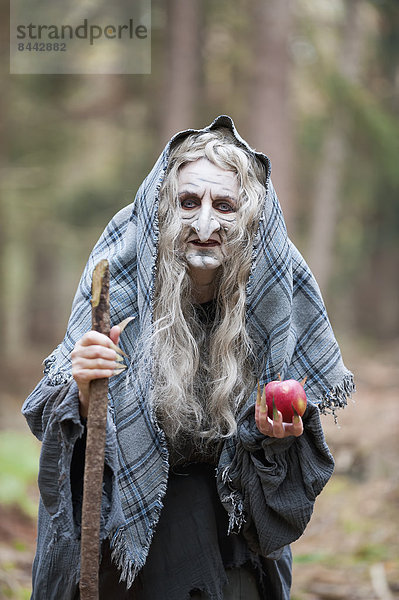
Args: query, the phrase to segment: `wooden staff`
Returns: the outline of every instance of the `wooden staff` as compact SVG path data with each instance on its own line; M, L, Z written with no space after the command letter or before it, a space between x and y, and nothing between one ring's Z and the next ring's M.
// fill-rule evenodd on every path
M80 596L81 600L98 600L99 594L99 581L98 577L100 550L100 522L106 430L107 408L108 378L91 380L90 385L84 477L82 515L81 540L81 555ZM109 268L107 260L102 260L97 264L93 273L92 286L92 329L108 335L110 331L109 298Z

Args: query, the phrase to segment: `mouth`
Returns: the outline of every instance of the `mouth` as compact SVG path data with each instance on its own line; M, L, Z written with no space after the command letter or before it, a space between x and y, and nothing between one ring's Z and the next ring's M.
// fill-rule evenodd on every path
M220 242L219 242L216 240L209 240L202 242L199 240L191 240L187 243L190 243L198 247L201 247L206 248L220 246Z

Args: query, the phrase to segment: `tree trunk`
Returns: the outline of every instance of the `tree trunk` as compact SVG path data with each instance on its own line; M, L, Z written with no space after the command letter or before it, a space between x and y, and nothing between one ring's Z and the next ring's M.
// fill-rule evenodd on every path
M8 3L2 3L0 9L0 77L2 92L0 96L0 162L3 173L2 181L5 181L7 175L6 154L6 148L9 147L9 123L8 104L9 104L7 83L11 80L8 75L9 69L9 22L10 16ZM12 343L11 334L11 329L7 312L9 291L7 287L8 267L6 258L7 244L7 239L10 234L7 235L9 224L7 220L4 194L0 194L0 280L2 283L0 291L0 337L2 341L0 352L0 356L4 359L9 354L8 347L9 343Z
M325 290L328 284L333 266L333 250L339 211L339 198L344 172L344 168L348 153L348 145L347 130L349 122L349 117L341 107L333 116L326 131L321 153L321 160L320 167L317 173L314 188L313 211L309 236L309 243L307 257L321 289ZM362 30L360 20L360 11L362 0L346 0L346 7L345 22L338 67L339 74L350 82L357 81L361 59L362 41Z
M200 28L202 3L197 0L168 0L167 9L165 78L164 83L162 123L162 136L165 143L175 132L195 126L194 117L196 113L199 86L200 44Z
M62 267L59 260L57 245L53 236L48 230L48 223L37 223L34 230L35 235L29 244L31 255L31 262L30 266L32 274L30 281L30 291L31 307L28 314L29 324L26 332L31 347L48 347L52 345L56 336L60 314L60 308L57 296L59 289L59 272Z
M249 142L257 149L266 153L272 161L272 179L281 203L289 231L294 228L295 165L294 156L295 135L293 119L293 108L291 102L292 64L290 49L294 18L293 12L294 0L268 0L254 3L252 16L253 24L253 63L252 84L249 89L248 108Z
M15 359L21 356L21 352L28 345L29 317L29 308L26 303L29 296L30 254L31 250L28 246L27 239L27 220L21 208L21 196L10 188L7 192L7 197L2 202L2 225L3 233L1 242L2 248L2 283L1 290L3 315L7 315L3 325L2 346L8 359Z

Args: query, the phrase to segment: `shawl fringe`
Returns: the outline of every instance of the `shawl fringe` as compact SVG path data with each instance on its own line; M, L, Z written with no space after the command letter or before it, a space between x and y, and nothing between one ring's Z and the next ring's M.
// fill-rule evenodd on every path
M68 384L72 379L72 373L61 369L56 369L57 357L54 350L54 352L44 360L42 364L44 365L43 374L48 376L48 383L53 386L62 385Z
M354 381L354 377L352 373L348 372L341 383L332 388L326 395L317 405L318 408L321 414L332 414L336 424L337 420L336 410L345 407L347 404L347 398L351 398L353 393L357 390Z
M138 573L143 567L146 561L149 550L155 530L157 524L160 516L163 505L162 500L166 492L166 483L161 485L160 491L158 495L157 504L153 509L154 518L151 524L151 532L146 541L146 544L140 547L136 546L135 556L132 555L131 548L128 543L125 534L125 527L119 527L111 540L111 553L112 559L121 572L120 581L125 581L128 589L131 587Z
M230 494L221 497L221 501L228 509L229 522L228 529L228 536L232 533L239 533L245 521L243 501L240 493L236 490L232 489L230 485L232 480L229 474L229 467L225 467L221 473L221 479L223 483L228 486L231 490Z
M141 546L135 545L135 555L132 554L132 547L128 542L125 533L125 527L119 527L111 539L110 539L112 559L121 572L120 581L125 581L128 589L131 587L138 573L143 567L146 561L155 531L163 506L163 499L166 493L167 487L167 480L160 484L156 502L153 508L153 518L150 525L146 543ZM160 440L160 450L162 457L162 466L164 473L168 474L169 468L169 455L166 443L166 438L164 433L159 427L155 419L154 423Z

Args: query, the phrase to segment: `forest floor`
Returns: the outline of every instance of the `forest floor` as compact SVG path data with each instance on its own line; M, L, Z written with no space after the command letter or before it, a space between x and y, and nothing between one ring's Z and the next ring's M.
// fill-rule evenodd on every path
M292 600L388 600L399 599L399 414L399 354L397 346L375 356L359 356L357 352L345 359L356 375L357 393L346 409L340 413L337 426L331 416L322 417L328 444L336 460L335 473L317 501L313 517L304 535L292 545L294 559ZM17 600L29 599L30 591L30 573L35 544L35 513L37 501L36 472L39 444L34 441L20 415L21 401L11 392L1 401L0 424L0 489L14 489L15 494L0 494L0 600L11 598ZM28 469L23 468L24 488L22 495L11 475L20 469L13 464L4 466L4 453L19 462L21 454L29 454L32 466ZM4 438L11 447L10 451L3 445Z

